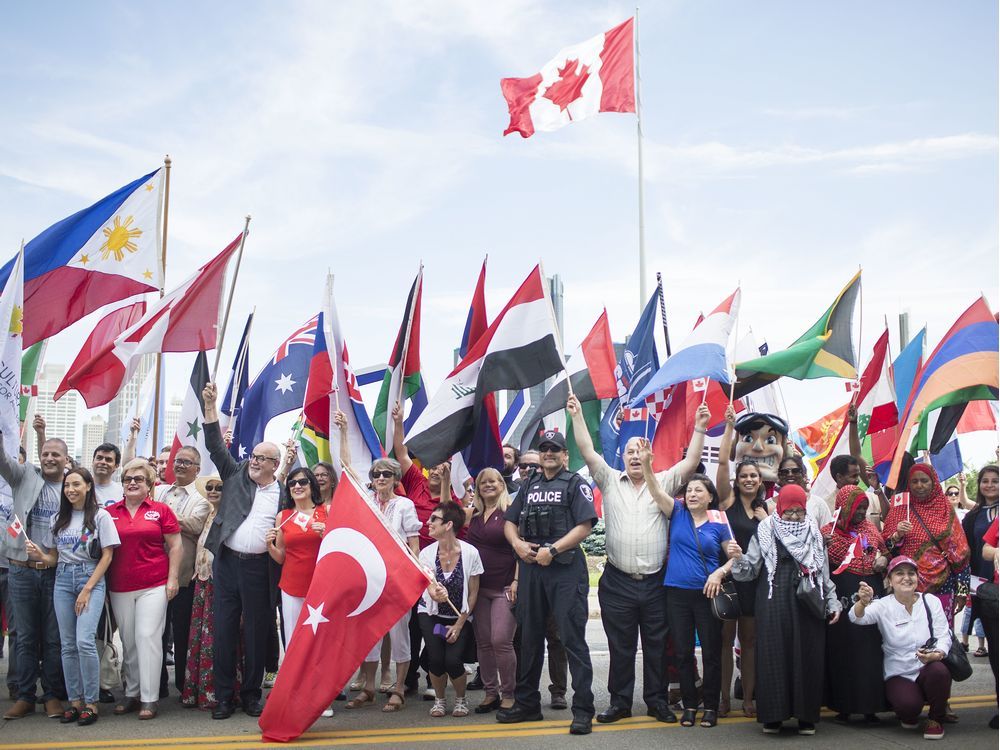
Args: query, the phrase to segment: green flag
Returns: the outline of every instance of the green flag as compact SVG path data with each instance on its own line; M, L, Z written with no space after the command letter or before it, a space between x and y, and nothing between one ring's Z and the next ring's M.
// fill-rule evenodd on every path
M37 395L36 378L42 355L45 339L34 344L23 352L21 366L21 391L19 415L20 423L25 421L29 404L31 397Z

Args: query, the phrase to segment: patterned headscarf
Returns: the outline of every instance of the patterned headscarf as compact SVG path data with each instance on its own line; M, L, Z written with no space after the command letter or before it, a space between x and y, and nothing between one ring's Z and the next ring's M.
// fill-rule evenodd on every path
M896 554L912 557L918 564L918 591L935 593L945 584L952 573L958 573L968 566L971 554L964 532L958 518L943 492L941 485L935 470L928 464L913 464L908 475L908 483L917 472L927 475L932 481L932 493L927 497L919 500L910 491L907 502L892 506L885 522L882 534L885 540L894 534L899 523L906 520L911 522L913 529L903 537L896 549Z
M799 565L803 574L814 578L816 586L822 586L822 576L816 577L816 573L822 569L825 559L824 545L815 522L807 516L801 521L791 521L782 519L781 514L790 508L806 508L806 492L798 485L783 485L779 492L775 513L760 522L757 528L757 536L768 579L768 599L773 594L773 581L777 565L777 539Z
M854 558L845 571L858 575L874 575L873 562L879 553L888 553L879 529L867 518L856 524L853 519L861 504L868 501L868 495L857 485L848 485L839 490L836 497L836 508L838 512L836 520L825 525L822 530L823 535L832 534L827 549L831 571L840 566L852 545L859 536L862 540L862 555Z

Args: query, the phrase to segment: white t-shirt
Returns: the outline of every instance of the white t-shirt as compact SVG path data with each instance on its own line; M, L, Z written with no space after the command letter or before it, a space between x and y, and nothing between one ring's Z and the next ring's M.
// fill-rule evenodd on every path
M120 547L120 539L116 526L109 513L101 507L95 516L95 530L84 530L84 512L80 510L73 510L68 524L53 536L53 542L58 551L58 562L74 564L97 562L90 557L89 548L91 540L96 537L99 541L102 547ZM58 514L52 516L51 523L54 527Z
M105 485L94 483L94 488L98 503L101 508L106 508L107 506L122 500L124 496L122 483L113 481Z

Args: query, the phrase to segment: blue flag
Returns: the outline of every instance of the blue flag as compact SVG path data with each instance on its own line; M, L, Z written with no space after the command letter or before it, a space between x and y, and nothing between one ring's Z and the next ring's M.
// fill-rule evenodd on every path
M600 433L605 461L613 468L620 470L624 468L622 453L628 438L632 436L632 430L621 431L616 417L645 386L654 373L659 370L659 362L655 344L654 333L659 301L659 289L657 289L645 307L639 321L626 345L625 350L615 370L618 392L619 396L611 401L601 421ZM643 425L629 424L633 428L637 428L636 434L652 435L655 430L655 423ZM647 415L648 422L652 422L652 418Z
M963 469L963 462L957 438L947 443L942 450L938 453L930 455L932 465L937 473L942 482L960 473Z
M235 425L233 441L229 450L238 461L248 457L254 446L263 440L266 426L277 415L302 408L318 324L319 314L298 328L280 346L246 391Z
M245 393L249 386L249 377L248 373L249 361L249 343L248 339L253 319L253 312L248 317L235 357L229 383L220 411L233 419L238 415Z

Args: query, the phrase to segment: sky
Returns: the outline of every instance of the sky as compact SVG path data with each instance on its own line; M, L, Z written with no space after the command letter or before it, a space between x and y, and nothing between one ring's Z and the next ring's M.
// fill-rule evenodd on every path
M487 302L495 314L539 260L565 283L565 349L573 350L606 306L616 341L631 333L639 311L636 117L610 113L527 139L501 135L509 120L498 79L532 74L560 50L616 26L635 11L623 2L368 0L355 2L21 3L6 8L0 46L0 247L13 256L21 241L172 158L166 286L176 285L241 231L244 214L253 216L222 361L228 362L250 308L258 310L251 350L253 372L292 330L319 310L327 268L336 275L335 297L353 362L361 366L387 360L417 266L425 265L421 367L432 392L450 370L480 265L488 252ZM931 346L981 293L998 305L998 23L996 3L848 2L821 4L679 0L640 7L639 35L648 290L662 271L672 344L740 284L744 295L738 330L783 349L813 324L859 267L863 268L863 297L856 321L860 366L888 320L897 353L897 314L909 313L911 334L926 323ZM793 426L810 423L845 401L841 382L826 380L781 383ZM47 361L69 363L96 320L90 317L53 339ZM167 357L168 393L181 395L194 355Z

